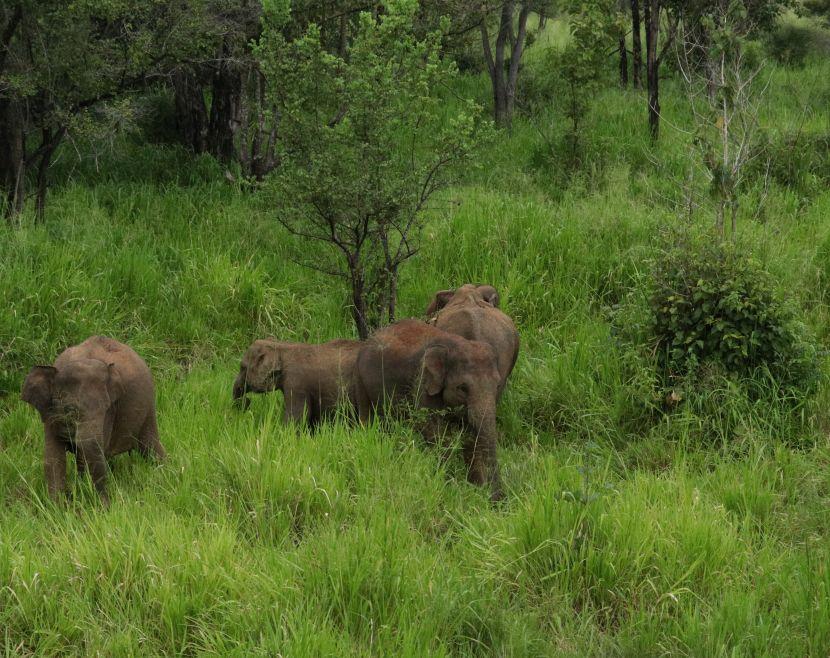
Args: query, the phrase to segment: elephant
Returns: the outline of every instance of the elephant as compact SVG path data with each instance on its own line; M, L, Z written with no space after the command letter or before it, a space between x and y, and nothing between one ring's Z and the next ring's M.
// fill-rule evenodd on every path
M437 328L417 319L407 319L388 326L374 333L360 350L357 360L354 391L361 423L366 423L386 405L408 400L420 408L436 410L449 409L462 409L466 419L463 449L469 481L478 485L489 484L493 501L498 500L502 495L497 456L496 404L500 379L496 356L491 346L485 342L468 340Z
M132 348L111 338L94 335L80 344L68 348L59 355L52 366L38 365L32 368L24 382L21 398L40 412L45 434L44 469L50 497L57 502L66 491L66 452L75 453L78 475L89 471L96 489L105 507L110 503L106 490L107 458L136 448L145 456L164 461L166 454L160 442L157 424L153 376L147 365Z
M248 348L242 359L238 375L233 386L233 398L235 403L246 409L249 403L246 393L264 393L276 390L282 390L285 400L284 422L306 420L313 430L324 418L331 417L341 402L350 401L351 384L357 355L362 343L354 340L339 339L320 344L309 344L278 341L274 339L258 339Z
M499 398L503 391L508 378L514 367L518 356L520 340L518 332L512 319L499 309L500 297L495 288L488 285L465 284L456 289L440 291L435 294L427 309L427 314L430 324L447 332L461 336L467 339L485 342L492 346L497 356L500 377Z

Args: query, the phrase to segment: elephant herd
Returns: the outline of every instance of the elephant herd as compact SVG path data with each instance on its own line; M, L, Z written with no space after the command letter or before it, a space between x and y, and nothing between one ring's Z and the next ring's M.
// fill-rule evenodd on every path
M320 344L290 343L270 339L256 340L244 354L232 391L236 405L248 406L247 394L281 390L285 398L285 422L306 422L312 428L345 406L362 423L406 403L428 410L450 410L446 418L463 428L463 451L470 482L489 486L492 500L502 497L497 458L496 406L519 353L519 336L513 321L499 309L499 295L492 286L467 284L457 289L437 292L427 310L428 320L406 319L380 329L365 341L339 339ZM108 458L133 449L160 460L166 457L158 435L153 377L146 363L129 347L110 338L95 336L60 353L53 366L34 366L25 380L21 398L40 412L45 434L44 466L49 495L57 500L66 490L66 452L74 452L79 475L88 470L103 503L109 503L105 486ZM432 414L423 431L430 440L441 421Z

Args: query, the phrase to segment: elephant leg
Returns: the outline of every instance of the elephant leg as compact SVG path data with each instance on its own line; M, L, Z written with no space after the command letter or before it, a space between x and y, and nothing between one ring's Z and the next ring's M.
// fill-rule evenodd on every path
M44 470L49 495L52 500L57 502L60 496L66 492L66 447L58 438L56 430L51 423L47 422L45 428Z
M363 386L360 382L356 382L354 388L355 406L356 406L359 422L364 425L370 423L373 413L373 411L370 399Z
M77 475L77 479L80 480L86 475L86 469L85 462L77 452L74 452L75 459Z
M491 489L491 500L496 501L503 497L501 486L495 443L476 434L468 428L463 447L464 456L467 467L467 473L468 481L478 486L489 485Z
M292 422L301 423L305 420L307 412L310 415L311 410L310 401L306 395L297 391L287 390L285 394L285 406L284 421L286 425Z
M110 502L106 489L107 465L106 459L102 449L97 443L89 442L78 446L78 454L84 463L85 467L90 473L93 483L105 507L108 507Z
M138 436L138 446L141 453L145 458L155 458L158 462L166 461L166 452L160 442L158 428L155 413L151 413L148 417Z
M306 414L309 427L313 433L320 425L322 421L322 405L321 400L318 393L318 395L310 395L306 397L307 403Z

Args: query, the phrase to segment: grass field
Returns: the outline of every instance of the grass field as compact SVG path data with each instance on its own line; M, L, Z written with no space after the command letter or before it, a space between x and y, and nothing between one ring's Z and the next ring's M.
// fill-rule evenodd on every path
M654 150L647 141L644 94L608 88L596 97L588 122L590 166L562 187L542 154L561 121L556 113L517 121L512 132L499 134L481 156L482 166L434 205L425 250L402 273L400 316L421 315L433 291L473 280L495 284L522 334L522 354L499 410L505 503L494 509L485 492L466 484L460 456L444 464L405 424L361 429L335 423L314 434L281 425L281 395L261 396L244 414L230 407L231 387L241 353L253 338L266 335L313 341L352 335L343 288L291 261L292 243L256 197L224 182L216 166L169 147L127 146L98 167L59 161L45 224L0 229L0 479L0 641L6 655L100 655L473 656L827 656L830 652L830 413L827 384L796 406L749 395L741 385L726 379L666 415L649 411L649 372L612 335L608 311L638 287L667 227L679 224L688 137L670 127L688 122L679 88L670 80L663 86L664 137ZM102 510L88 484L74 481L75 503L61 508L48 502L41 465L43 432L35 411L17 399L27 368L96 332L129 342L148 362L157 378L161 439L171 457L160 467L127 455L113 460L111 509ZM830 193L820 171L809 164L774 177L758 213L759 190L748 191L739 221L740 238L761 259L823 347L830 341ZM771 136L830 134L830 64L813 62L804 68L773 70L762 119ZM468 77L461 92L487 99L485 80ZM807 157L811 136L790 157ZM702 211L692 222L712 222Z

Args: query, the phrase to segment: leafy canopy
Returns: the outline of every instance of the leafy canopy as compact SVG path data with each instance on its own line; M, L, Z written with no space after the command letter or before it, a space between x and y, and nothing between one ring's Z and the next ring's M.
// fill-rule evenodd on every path
M279 221L292 233L329 246L299 258L305 264L345 278L351 282L359 333L381 321L381 308L388 309L388 321L393 315L397 267L418 251L426 204L434 193L451 182L468 159L480 133L480 108L471 101L445 99L458 70L440 57L441 29L419 37L413 28L418 3L414 0L395 0L387 4L378 18L363 12L346 58L325 51L318 25L311 24L301 37L290 41L283 30L284 13L273 7L256 50L265 76L270 82L268 93L278 113L280 129L280 166L268 182ZM358 308L368 300L367 309Z

